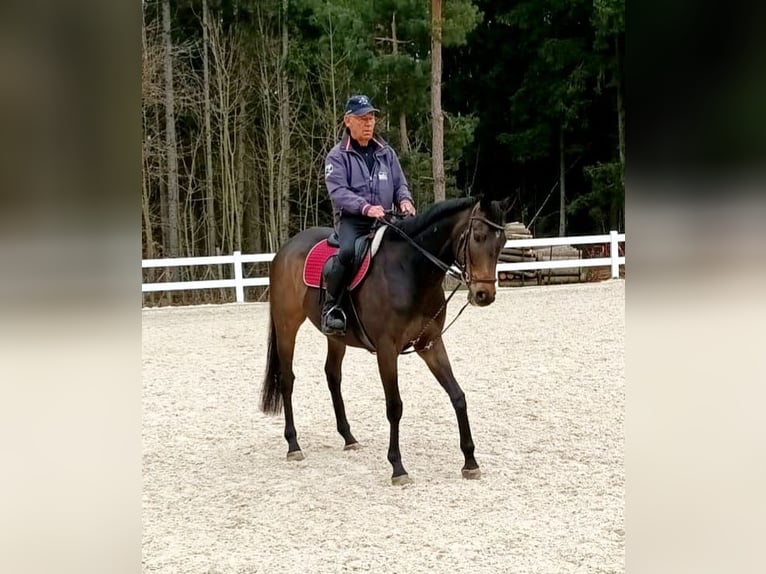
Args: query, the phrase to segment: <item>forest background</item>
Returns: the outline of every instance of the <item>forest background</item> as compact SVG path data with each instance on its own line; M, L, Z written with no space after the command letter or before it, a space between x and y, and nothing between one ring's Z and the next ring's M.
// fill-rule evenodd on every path
M350 94L366 93L382 111L376 130L397 150L420 211L438 199L474 194L517 198L513 219L525 222L536 237L624 230L625 109L623 72L625 25L623 0L144 0L142 35L142 245L144 258L274 252L289 236L309 226L331 224L331 208L323 180L324 157L340 136L344 103ZM206 269L205 277L222 273L219 269Z

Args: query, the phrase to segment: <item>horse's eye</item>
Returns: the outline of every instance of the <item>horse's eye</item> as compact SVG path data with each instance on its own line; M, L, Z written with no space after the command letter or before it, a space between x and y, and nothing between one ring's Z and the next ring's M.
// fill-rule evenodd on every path
M473 240L478 243L478 242L482 242L484 240L484 236L475 231L473 233Z

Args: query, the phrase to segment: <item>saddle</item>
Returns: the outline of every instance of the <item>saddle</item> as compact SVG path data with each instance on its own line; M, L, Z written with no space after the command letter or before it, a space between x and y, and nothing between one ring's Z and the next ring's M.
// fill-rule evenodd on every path
M304 263L303 278L305 284L310 287L323 288L325 284L326 267L330 258L336 254L339 248L337 233L334 231L329 237L320 241L313 246L309 252ZM378 249L386 228L382 226L370 234L357 238L355 245L355 254L353 266L355 274L348 288L349 292L356 288L362 281L368 272L371 261Z

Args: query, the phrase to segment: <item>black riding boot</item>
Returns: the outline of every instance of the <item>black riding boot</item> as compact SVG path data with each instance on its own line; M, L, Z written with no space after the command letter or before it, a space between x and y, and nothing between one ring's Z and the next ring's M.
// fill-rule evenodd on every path
M345 266L334 256L327 273L326 278L326 288L325 299L321 314L321 332L328 335L344 335L346 330L346 314L340 306L341 299L345 291L347 270Z

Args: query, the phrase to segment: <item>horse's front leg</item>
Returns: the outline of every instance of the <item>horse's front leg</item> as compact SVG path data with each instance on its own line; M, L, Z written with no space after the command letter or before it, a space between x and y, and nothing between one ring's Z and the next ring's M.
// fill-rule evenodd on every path
M393 468L392 485L404 485L412 482L407 473L401 461L401 455L399 447L399 424L402 413L402 405L398 385L398 368L397 364L398 354L393 346L378 345L377 355L379 370L385 393L387 418L390 424L390 436L388 454L388 459Z
M456 413L459 429L461 449L465 458L465 464L462 470L463 477L469 479L476 479L480 477L480 469L474 457L474 446L467 414L467 407L464 393L455 379L443 341L440 337L433 344L430 349L423 350L418 352L438 381L448 394Z
M325 365L325 371L336 417L337 427L338 431L344 439L345 445L344 450L350 450L359 448L359 444L351 433L350 428L345 411L344 403L341 392L342 370L342 363L347 346L334 337L328 337L328 350Z

